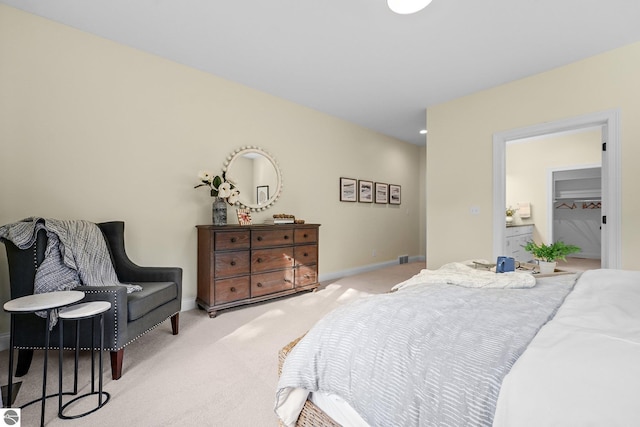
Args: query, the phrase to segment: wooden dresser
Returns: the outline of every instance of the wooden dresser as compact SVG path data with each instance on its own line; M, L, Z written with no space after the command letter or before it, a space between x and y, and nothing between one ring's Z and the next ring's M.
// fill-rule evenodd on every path
M314 289L318 287L318 247L319 224L292 224L290 225L254 225L248 226L230 225L224 226L198 225L198 283L196 304L208 312L210 317L215 317L218 310L248 304L295 293Z

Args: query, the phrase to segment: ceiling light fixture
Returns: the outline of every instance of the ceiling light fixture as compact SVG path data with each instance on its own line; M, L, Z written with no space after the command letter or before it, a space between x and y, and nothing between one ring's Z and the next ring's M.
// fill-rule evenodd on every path
M419 133L422 135L423 135L427 134L427 130L425 129L422 130L421 129Z
M432 0L387 0L388 6L392 11L398 14L410 14L415 13L423 9L430 4Z

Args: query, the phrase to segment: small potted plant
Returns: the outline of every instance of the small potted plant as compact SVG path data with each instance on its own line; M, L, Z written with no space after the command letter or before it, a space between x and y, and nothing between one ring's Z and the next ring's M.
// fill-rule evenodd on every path
M515 213L515 209L510 206L506 209L505 213L506 217L506 223L509 224L513 223Z
M543 244L538 244L530 240L524 247L526 251L531 253L538 261L540 269L540 273L544 274L553 273L557 264L558 260L566 261L566 256L570 254L580 252L581 250L578 246L565 244L563 241L558 241L549 245Z

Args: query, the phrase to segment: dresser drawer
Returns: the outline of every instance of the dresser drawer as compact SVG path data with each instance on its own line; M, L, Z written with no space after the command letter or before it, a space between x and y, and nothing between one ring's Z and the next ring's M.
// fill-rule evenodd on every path
M294 255L295 265L304 265L313 264L317 263L318 257L318 247L315 245L306 245L304 246L298 246L294 247Z
M245 231L239 231L217 232L215 234L214 250L218 251L223 250L246 249L250 248L250 234L249 229Z
M227 277L244 274L250 274L250 253L247 249L246 251L224 252L217 252L214 254L215 260L215 277L218 278Z
M214 284L214 296L215 304L220 304L249 298L250 294L250 276L243 276L245 277L232 278L230 279L216 280Z
M296 268L295 283L296 287L308 285L313 284L317 282L317 265L311 265L309 266L301 266Z
M284 270L267 273L256 274L251 277L251 296L256 297L286 290L294 288L294 274L293 269Z
M313 243L318 241L318 228L304 228L302 229L298 229L294 230L294 241L296 244Z
M251 270L253 273L279 269L289 268L293 267L293 247L282 247L284 248L262 249L251 251Z
M276 229L262 230L253 230L251 236L251 244L252 248L257 248L286 245L292 245L294 241L293 238L293 228L279 228L282 226L276 226Z
M524 225L520 226L510 226L506 227L505 236L506 237L511 237L523 235L531 235L533 232L533 225Z

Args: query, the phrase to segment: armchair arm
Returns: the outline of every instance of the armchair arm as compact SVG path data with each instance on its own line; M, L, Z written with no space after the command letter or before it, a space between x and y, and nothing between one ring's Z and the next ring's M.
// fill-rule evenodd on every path
M144 267L136 265L129 261L130 265L120 265L120 268L116 267L116 272L120 282L130 284L130 283L151 282L176 282L181 288L182 274L182 269L177 267Z
M127 322L128 318L127 303L127 288L123 286L78 286L74 290L85 292L85 298L80 302L99 301L106 301L111 303L111 307L104 315L105 334L104 339L104 343L105 350L115 351L126 345L127 333Z

